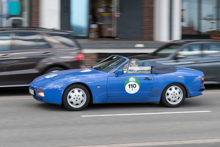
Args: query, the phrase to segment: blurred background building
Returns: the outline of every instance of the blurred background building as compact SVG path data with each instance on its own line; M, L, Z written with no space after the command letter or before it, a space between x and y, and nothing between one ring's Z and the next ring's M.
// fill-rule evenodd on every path
M35 27L39 27L39 14L38 16L39 10L39 1L37 0L0 0L0 27L28 27L32 26Z
M144 40L166 41L173 40L195 38L209 38L212 33L220 29L220 0L0 0L0 27L42 27L69 30L73 31L76 38L114 38L121 39Z

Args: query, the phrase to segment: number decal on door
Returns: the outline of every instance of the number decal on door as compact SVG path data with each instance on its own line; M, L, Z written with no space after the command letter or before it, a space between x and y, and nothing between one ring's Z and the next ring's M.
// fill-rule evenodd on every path
M130 89L131 88L136 88L137 87L136 83L134 84L130 84L128 85Z
M124 86L125 86L125 91L130 94L134 94L138 92L140 88L140 82L137 78L133 77L128 77L130 78L126 79Z

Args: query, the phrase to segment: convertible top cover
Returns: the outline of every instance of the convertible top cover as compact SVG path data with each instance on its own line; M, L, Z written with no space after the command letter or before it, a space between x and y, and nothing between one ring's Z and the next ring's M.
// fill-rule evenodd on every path
M178 70L172 65L167 65L155 62L156 61L150 61L152 58L152 60L157 58L159 57L149 55L147 54L142 55L144 54L140 55L130 56L127 58L132 59L137 59L143 62L144 61L149 62L151 65L152 70L152 74L163 74L176 72Z
M178 70L172 65L167 65L154 62L150 61L148 62L151 64L152 68L152 74L163 74L176 72Z

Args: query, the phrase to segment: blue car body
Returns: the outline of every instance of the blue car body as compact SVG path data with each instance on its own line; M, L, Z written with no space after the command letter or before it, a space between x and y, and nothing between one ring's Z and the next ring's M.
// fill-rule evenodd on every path
M34 90L35 94L33 97L37 100L48 103L52 103L61 104L63 95L65 91L70 85L77 84L81 84L87 87L91 94L93 103L106 103L139 102L160 102L163 90L170 84L174 83L178 83L182 85L185 89L187 94L186 97L193 97L201 95L203 90L205 89L204 84L201 83L202 79L204 76L203 72L195 70L176 67L177 71L175 72L163 74L123 74L119 76L114 75L116 71L130 59L123 57L127 60L109 73L101 71L96 70L91 68L82 69L68 70L43 75L35 79L30 85L30 89ZM125 80L131 77L133 77L139 80L141 86L137 93L131 94L125 91ZM44 90L44 97L36 95L38 89ZM152 80L143 80L147 78Z

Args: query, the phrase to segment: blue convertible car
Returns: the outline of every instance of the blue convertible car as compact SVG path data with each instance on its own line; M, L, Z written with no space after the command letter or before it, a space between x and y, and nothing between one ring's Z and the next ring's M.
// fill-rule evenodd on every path
M69 70L51 73L38 77L30 84L29 91L35 99L42 102L59 104L63 104L63 106L69 110L82 110L90 103L123 103L140 102L161 103L168 107L178 107L184 102L185 98L194 97L202 94L202 92L205 88L203 83L204 79L204 75L203 72L195 70L176 67L170 65L166 65L139 59L137 58L128 58L121 56L113 55L96 64L90 68L83 69Z

